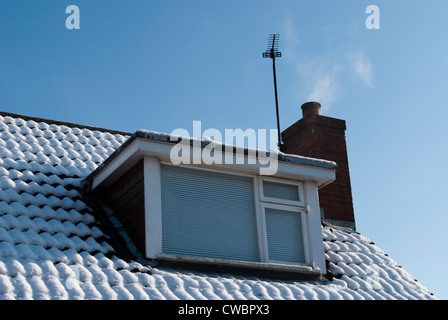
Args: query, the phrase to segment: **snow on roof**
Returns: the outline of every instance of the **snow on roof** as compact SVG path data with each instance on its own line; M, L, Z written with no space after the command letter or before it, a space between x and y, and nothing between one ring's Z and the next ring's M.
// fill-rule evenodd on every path
M114 233L97 211L89 205L79 192L81 182L129 138L125 133L69 124L35 118L0 113L0 299L225 299L436 299L430 292L368 239L358 233L323 225L322 229L328 272L326 277L310 280L280 280L231 274L188 271L166 267L153 267L131 256L123 255Z

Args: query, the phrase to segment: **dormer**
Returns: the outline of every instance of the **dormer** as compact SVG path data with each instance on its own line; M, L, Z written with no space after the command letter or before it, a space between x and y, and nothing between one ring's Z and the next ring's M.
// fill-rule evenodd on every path
M146 258L156 261L182 262L314 274L326 274L321 224L318 190L334 181L337 166L334 162L281 153L267 153L263 151L223 144L207 139L196 139L140 130L133 135L84 181L84 190L90 196L105 202L118 218L135 245Z

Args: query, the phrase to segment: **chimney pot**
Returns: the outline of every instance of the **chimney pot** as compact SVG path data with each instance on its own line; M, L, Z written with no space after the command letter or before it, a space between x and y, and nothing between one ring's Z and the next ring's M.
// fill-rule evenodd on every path
M313 115L321 115L321 104L318 102L310 101L312 102L307 102L305 103L301 106L303 118Z

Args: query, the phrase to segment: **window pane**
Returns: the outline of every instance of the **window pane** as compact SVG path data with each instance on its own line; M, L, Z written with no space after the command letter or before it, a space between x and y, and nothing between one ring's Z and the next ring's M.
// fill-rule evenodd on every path
M161 165L162 220L162 251L167 254L186 255L191 256L250 261L259 261L259 256L253 186L253 178L236 176L175 166Z
M300 201L299 196L298 187L297 185L285 184L268 181L263 181L263 193L265 197L268 197L281 199L295 201Z
M265 208L265 216L267 233L268 251L268 255L270 260L300 263L305 261L304 247L303 243L301 213L289 211L269 208Z

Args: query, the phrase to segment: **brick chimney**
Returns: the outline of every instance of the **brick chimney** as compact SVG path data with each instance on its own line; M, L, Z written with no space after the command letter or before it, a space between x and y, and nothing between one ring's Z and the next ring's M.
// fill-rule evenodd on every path
M281 133L285 152L289 154L295 154L304 156L329 160L336 162L339 168L336 173L336 180L330 184L324 187L319 190L319 199L321 210L322 220L332 224L355 229L355 223L350 180L345 134L346 125L344 120L327 117L321 115L321 105L317 102L308 102L302 105L302 118Z

